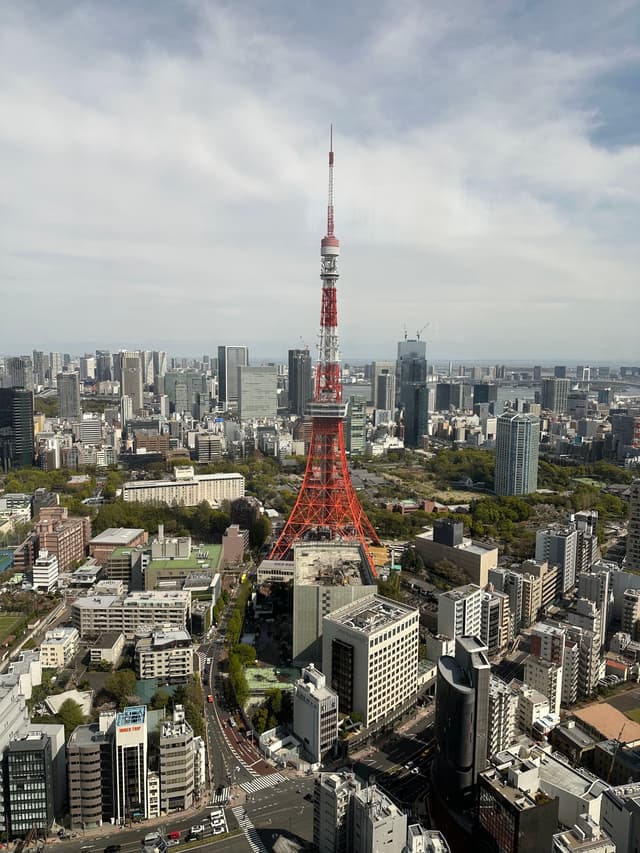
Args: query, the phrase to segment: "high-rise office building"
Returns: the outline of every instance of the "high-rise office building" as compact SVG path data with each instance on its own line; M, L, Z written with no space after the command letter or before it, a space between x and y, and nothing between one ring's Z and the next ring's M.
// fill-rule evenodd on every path
M147 818L147 774L148 770L147 751L147 711L146 706L127 707L116 715L115 723L114 802L114 815L118 824L123 820L142 819Z
M500 415L497 420L495 479L495 491L497 495L502 496L529 494L537 489L540 424L539 417L508 411Z
M10 357L5 360L6 370L9 377L10 387L17 388L21 388L32 392L34 388L34 377L33 362L31 356L21 356L19 357Z
M349 399L345 424L345 444L347 452L352 456L357 455L363 455L366 450L366 400L361 397L354 396Z
M308 349L293 349L288 351L288 389L289 411L293 415L304 416L306 408L312 397L312 369L311 356Z
M607 628L610 621L610 573L606 571L596 571L582 572L577 575L578 599L587 599L595 603L599 611L600 616L601 650L605 646Z
M34 457L34 446L33 391L17 388L0 388L0 470L6 471L12 468L29 467L33 465Z
M57 375L63 371L63 358L61 353L57 352L50 352L49 357L49 378L53 383Z
M277 415L278 400L277 395L278 376L276 366L261 366L253 367L246 365L242 365L237 368L238 376L238 395L237 399L238 413L241 420L274 420Z
M403 409L404 443L406 447L422 447L423 436L428 433L429 388L426 383L405 383L401 390L401 398L400 403Z
M567 370L566 366L562 365L558 365L554 367L554 378L562 379L566 379L567 375Z
M199 419L209 411L209 396L206 375L199 371L191 370L172 370L166 372L162 378L164 392L169 400L171 410L179 414L188 414Z
M34 350L32 354L33 362L33 376L34 382L38 385L44 385L47 378L47 374L49 365L49 356L42 351L38 351Z
M110 381L114 378L112 369L113 365L112 357L110 351L100 350L96 350L96 382L103 382Z
M5 800L4 805L8 839L24 838L35 828L41 837L46 837L52 828L54 817L54 775L51 739L48 735L38 732L33 732L10 742L3 757Z
M82 417L80 390L80 378L77 372L61 373L57 375L58 403L58 416L62 419L74 421L79 421Z
M437 775L440 796L452 805L460 807L471 806L475 797L475 790L478 774L486 766L488 749L488 733L489 691L491 667L488 659L486 646L476 637L457 637L454 656L441 656L437 666L437 680L435 726L437 746Z
M562 413L567 411L569 386L569 380L564 378L557 378L552 378L542 379L541 402L542 408L547 411L557 413Z
M395 408L396 396L396 366L394 362L390 361L382 361L373 363L373 402L375 410L390 411L392 414Z
M247 346L225 346L218 346L218 402L226 409L236 409L238 405L239 391L239 375L238 368L249 365L249 354Z
M634 572L640 572L640 478L635 478L631 485L629 503L630 504L629 515L628 535L627 540L625 569Z
M382 720L389 720L401 714L414 700L417 688L419 614L417 610L404 604L375 595L361 598L326 615L323 620L322 654L323 670L331 687L338 694L341 713L357 712L361 714L365 726L371 726Z
M493 383L481 383L479 384L474 384L473 389L473 403L497 403L497 385Z
M136 416L143 414L144 407L143 386L143 366L140 351L124 351L119 354L121 377L121 397L127 396L131 398L133 411L133 415Z

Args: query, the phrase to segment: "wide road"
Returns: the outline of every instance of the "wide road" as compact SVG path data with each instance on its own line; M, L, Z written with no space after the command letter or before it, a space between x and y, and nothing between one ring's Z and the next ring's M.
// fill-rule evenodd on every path
M276 837L280 835L311 843L313 834L313 803L311 799L314 781L313 776L280 782L277 786L258 791L249 795L244 809L248 818L257 831L265 850L271 850Z

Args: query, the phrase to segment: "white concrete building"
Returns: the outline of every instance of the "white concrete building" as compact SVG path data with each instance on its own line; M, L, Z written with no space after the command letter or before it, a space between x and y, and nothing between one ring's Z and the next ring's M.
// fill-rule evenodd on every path
M495 676L490 676L489 688L488 732L487 743L487 758L506 749L514 742L516 731L516 720L519 696L517 692L509 685Z
M153 632L150 636L139 639L135 647L135 668L137 677L141 679L158 679L159 684L168 684L185 683L193 676L193 646L190 634L184 630L163 630Z
M148 771L147 748L147 706L131 706L116 714L114 733L115 740L114 781L114 815L117 823L138 815L143 819L148 817L148 794L147 775Z
M232 473L195 475L192 467L187 466L175 468L175 480L133 481L123 484L122 491L123 499L128 502L165 503L169 505L196 506L203 501L213 506L218 506L225 500L232 500L244 496L245 480L240 473Z
M407 817L385 793L374 785L367 785L354 793L352 799L351 831L350 836L352 842L351 853L395 853L402 850L407 836Z
M196 736L193 741L194 747L194 793L197 797L205 790L207 779L207 769L206 748L204 740L201 736Z
M78 629L81 637L91 634L96 635L114 631L124 633L126 638L132 638L142 629L150 629L156 626L177 628L183 630L190 624L191 606L191 592L187 590L179 590L165 591L157 591L133 592L126 596L110 595L91 595L76 599L71 606L71 616L73 625Z
M535 557L535 561L543 561L560 566L562 576L561 591L565 592L574 586L576 578L576 567L578 543L578 533L574 525L567 526L557 526L537 531Z
M311 664L302 670L302 676L297 682L293 699L293 730L304 746L305 751L313 763L321 763L326 755L333 749L338 737L338 696L336 692L327 687L324 675Z
M581 816L573 828L554 835L552 853L616 853L616 845L594 820L586 816Z
M524 681L526 685L537 691L547 698L550 712L559 715L562 695L562 677L563 671L561 666L533 655L529 655L525 662L524 669Z
M328 682L338 695L341 713L360 712L367 727L396 718L414 703L417 689L419 622L419 611L402 603L386 599L378 595L372 595L345 606L324 617L322 647L323 668Z
M617 853L636 853L640 848L640 783L633 783L608 789L603 795L600 822L603 829L615 844Z
M59 567L57 556L48 552L47 550L41 550L33 566L33 585L34 589L48 593L56 589L58 585Z
M547 698L539 692L523 684L518 691L517 725L520 731L529 735L532 733L534 723L541 718L549 714L549 704Z
M464 636L480 636L483 592L480 587L474 584L469 584L441 593L438 597L438 635L444 635L453 639Z
M40 661L42 668L62 668L68 664L76 653L78 649L80 636L78 630L73 627L60 627L47 631L40 647Z
M194 800L194 755L193 730L186 720L183 705L175 705L173 719L163 722L160 730L159 749L160 805L162 811L166 813L190 808Z

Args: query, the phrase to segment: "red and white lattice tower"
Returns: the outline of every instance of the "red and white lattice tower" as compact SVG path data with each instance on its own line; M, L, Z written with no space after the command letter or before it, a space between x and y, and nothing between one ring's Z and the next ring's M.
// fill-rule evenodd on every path
M342 401L342 388L340 378L337 301L339 241L334 234L333 157L332 132L329 156L329 191L326 235L321 242L321 266L322 294L320 331L313 400L307 410L312 419L312 433L304 479L293 510L271 554L270 559L285 559L290 555L291 545L300 540L317 540L351 542L362 544L371 568L375 573L369 544L380 545L378 537L361 505L351 482L346 457L343 424L347 407Z

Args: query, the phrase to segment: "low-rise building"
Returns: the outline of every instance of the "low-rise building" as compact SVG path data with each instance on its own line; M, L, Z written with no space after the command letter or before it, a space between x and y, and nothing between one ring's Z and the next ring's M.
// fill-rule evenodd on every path
M79 642L79 633L75 627L60 627L47 631L40 647L40 663L43 668L49 668L60 669L68 665L78 650Z
M91 664L99 664L104 661L114 666L118 663L123 652L125 644L125 635L120 631L106 632L99 636L95 643L92 644L89 650L90 660Z
M151 592L131 592L127 596L107 595L95 595L76 599L71 606L71 618L81 637L114 631L123 632L126 638L133 638L141 629L159 626L168 626L184 629L190 626L191 604L191 592L183 590L165 591L156 590Z
M59 568L58 558L52 552L51 554L46 550L41 550L33 566L33 585L34 589L45 592L51 592L58 587Z
M96 559L99 564L104 565L107 561L113 551L117 548L131 548L146 545L148 540L148 535L146 530L133 528L123 528L109 528L89 540L89 554Z
M600 824L603 829L615 844L617 853L636 853L640 848L640 783L623 785L611 788L605 792L603 797Z
M452 524L437 526L416 537L414 541L417 552L428 567L434 567L443 560L447 560L453 563L465 572L470 582L483 588L487 585L489 570L498 567L498 548L463 537L462 533L463 523L457 522Z
M575 826L571 829L554 835L552 853L616 853L616 845L593 819L581 816Z
M152 632L149 636L138 639L135 649L135 667L137 677L142 680L152 678L157 679L159 684L171 684L186 683L193 676L193 646L190 634L183 630L165 630Z
M245 478L238 473L195 475L193 468L188 466L175 467L175 478L169 480L133 481L123 484L122 495L125 502L157 502L181 506L196 506L204 501L212 506L218 506L224 501L231 501L244 495L245 487Z

